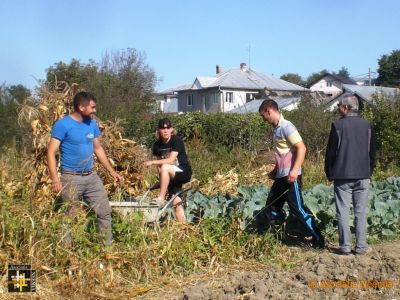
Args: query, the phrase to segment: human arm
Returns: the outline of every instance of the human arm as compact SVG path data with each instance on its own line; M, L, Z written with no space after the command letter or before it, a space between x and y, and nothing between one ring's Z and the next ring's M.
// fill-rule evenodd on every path
M57 139L55 138L51 138L48 146L47 153L47 160L48 168L51 180L52 180L52 191L56 193L60 192L62 188L62 185L59 177L57 171L57 167L56 154L59 148L61 142Z
M372 176L376 163L375 157L376 155L376 135L371 125L371 135L369 148L370 166L370 176Z
M338 136L334 124L332 123L331 129L326 149L325 158L325 168L324 166L326 177L330 180L331 180L332 174L331 175L333 165L334 165L336 158L336 152L338 141Z
M269 171L267 175L269 179L275 179L277 171L277 165L275 162L274 167L271 171Z
M288 176L288 180L291 184L292 183L296 181L298 177L298 173L300 169L304 162L306 153L306 147L303 141L301 141L293 145L294 149L295 148L296 157L289 174Z
M114 180L118 182L122 181L122 176L117 173L113 168L110 163L107 157L103 147L101 145L100 140L99 138L95 138L93 142L94 148L94 152L96 156L100 162L107 170L114 179Z
M174 164L177 158L178 154L179 153L175 151L171 151L168 156L168 157L163 159L161 158L154 160L150 160L145 162L143 166L148 167L152 165L157 165L170 164L170 165Z

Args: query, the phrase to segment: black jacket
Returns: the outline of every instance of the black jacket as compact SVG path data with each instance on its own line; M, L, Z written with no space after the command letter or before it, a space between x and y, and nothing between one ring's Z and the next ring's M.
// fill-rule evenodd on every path
M371 126L367 121L355 114L349 114L333 123L331 129L325 157L325 171L326 175L329 180L342 179L366 179L371 177L375 164L376 140L375 135Z

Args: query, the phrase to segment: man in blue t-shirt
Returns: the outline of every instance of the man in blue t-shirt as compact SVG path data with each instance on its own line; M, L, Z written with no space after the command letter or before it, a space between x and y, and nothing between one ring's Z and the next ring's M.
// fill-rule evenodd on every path
M104 150L100 143L100 131L95 119L92 118L96 112L96 99L92 94L85 92L80 92L73 98L74 109L73 113L57 121L54 125L51 134L51 139L48 146L47 159L49 171L52 182L52 188L53 192L57 193L61 192L63 202L69 204L66 212L68 216L73 217L74 215L73 211L77 201L82 197L92 210L96 213L99 231L103 238L105 246L110 246L112 242L111 219L111 208L109 204L107 195L102 182L94 168L94 161L93 154L95 154L102 165L109 171L111 176L118 182L123 178L114 170L109 162ZM60 149L61 178L59 178L57 171L56 153ZM71 238L68 234L66 244L69 244Z

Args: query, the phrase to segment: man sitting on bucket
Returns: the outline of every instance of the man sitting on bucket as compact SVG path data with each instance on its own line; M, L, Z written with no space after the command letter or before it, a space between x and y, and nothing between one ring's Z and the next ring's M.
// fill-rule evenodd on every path
M145 167L148 167L152 165L157 165L159 174L160 192L158 197L153 200L153 204L157 204L161 209L166 203L165 197L168 191L171 194L176 193L177 189L181 188L183 184L189 182L191 178L192 172L185 149L183 140L175 134L175 131L169 119L166 118L159 120L157 134L158 138L153 147L153 155L157 157L157 159L144 162ZM182 200L180 197L176 197L173 202L173 204L177 221L182 223L186 222Z

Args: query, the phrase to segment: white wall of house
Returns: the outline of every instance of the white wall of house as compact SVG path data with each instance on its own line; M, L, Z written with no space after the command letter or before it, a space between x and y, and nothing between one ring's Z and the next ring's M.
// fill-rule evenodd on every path
M251 91L243 91L231 90L227 89L222 91L222 97L221 110L222 112L226 112L233 109L243 105L247 102L252 100L254 99L254 95L258 93L258 91L257 90Z
M334 96L342 92L342 83L331 76L327 75L314 84L310 87L310 90L315 91L323 92L327 95Z
M166 105L167 107L169 103L173 102L177 102L178 100L178 96L176 95L167 95L161 100L162 99L157 100L158 106L160 111L163 112L164 112L164 108Z
M179 92L178 99L178 110L183 112L194 111L199 111L207 113L214 112L225 112L238 107L244 104L248 101L254 99L254 95L258 93L258 90L250 91L224 90L217 89L219 88L213 88L215 89L203 90L188 90Z

